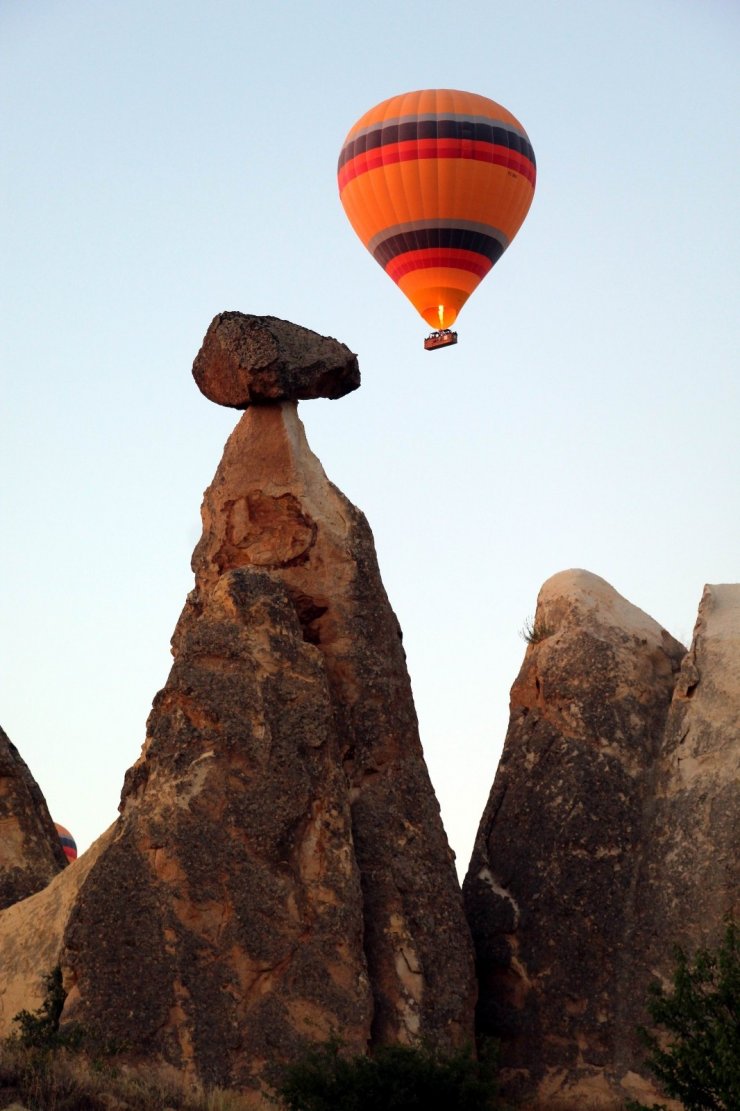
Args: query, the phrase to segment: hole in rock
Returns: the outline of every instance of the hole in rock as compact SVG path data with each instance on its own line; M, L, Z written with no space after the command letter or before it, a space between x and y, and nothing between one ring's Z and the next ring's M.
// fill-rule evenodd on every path
M328 605L324 604L319 600L302 593L291 593L291 598L303 632L304 641L316 645L321 644L321 635L320 620L328 609Z

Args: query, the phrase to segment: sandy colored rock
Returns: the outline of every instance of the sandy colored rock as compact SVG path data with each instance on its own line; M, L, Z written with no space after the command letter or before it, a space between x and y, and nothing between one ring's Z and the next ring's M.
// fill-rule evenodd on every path
M633 1034L636 1021L646 1022L641 991L630 990L630 984L643 986L654 979L665 984L671 980L673 947L678 943L689 954L701 946L716 947L724 931L723 920L728 912L740 917L740 585L706 585L701 600L692 642L678 677L655 770L651 811L641 855L633 917L626 932L626 946L629 957L623 1003L625 1032L618 1046L618 1065L626 1070L639 1057L640 1047Z
M659 808L649 858L649 879L662 903L653 908L671 933L704 944L714 933L708 928L729 911L740 912L740 808L737 791L740 784L740 585L709 585L704 588L690 650L682 665L668 718L655 785Z
M66 859L42 792L16 748L1 728L0 730L0 858L0 909L7 907L44 888L66 865Z
M223 312L212 320L193 366L193 376L202 393L217 404L242 409L256 403L319 398L337 399L358 388L361 382L357 358L343 343L275 317L247 315L239 312Z
M126 777L116 837L91 871L68 923L62 964L70 991L63 1016L132 1046L133 1055L179 1071L189 1079L248 1088L307 1043L340 1029L351 1047L364 1049L371 1016L371 996L363 952L360 878L352 853L349 806L342 774L332 707L320 654L304 640L296 613L282 585L263 571L243 568L225 573L213 589L189 604L177 629L176 658L166 686L157 697L148 723L145 755Z
M71 865L63 869L43 890L0 912L0 1039L14 1032L13 1017L23 1009L34 1011L43 1003L45 977L61 963L64 933L72 910L92 866L113 835L113 826Z
M28 900L0 916L0 960L18 969L0 992L0 1035L20 1008L37 1008L44 975L58 962L68 994L62 1018L126 1047L125 1064L192 1082L240 1088L258 1109L271 1107L267 1093L283 1065L336 1032L356 1052L382 1042L426 1041L448 1048L472 1041L475 991L472 948L454 868L422 753L398 624L381 584L370 530L364 518L329 481L309 447L294 403L250 407L230 438L203 507L204 533L192 559L197 578L173 636L173 666L166 684L154 701L142 754L125 778L119 819L106 837L44 892L36 909Z
M374 1001L373 1041L413 1041L419 1036L447 1046L470 1038L469 1014L474 994L468 933L461 913L453 861L423 758L400 629L381 582L371 531L363 515L328 481L318 459L310 452L295 404L249 409L229 439L221 463L202 504L203 536L193 555L197 600L228 568L258 565L280 579L294 605L306 640L317 646L323 658L342 747L341 759L351 799L353 848L362 881L366 957Z
M661 747L675 680L685 649L662 628L596 576L581 570L555 575L541 588L532 639L511 694L511 717L503 754L480 826L463 893L476 948L480 991L478 1021L480 1032L501 1037L506 1094L535 1108L620 1108L626 1092L620 1088L619 1046L625 1027L625 990L639 998L642 984L629 983L624 931L636 915L641 894L636 887L653 793L654 769Z

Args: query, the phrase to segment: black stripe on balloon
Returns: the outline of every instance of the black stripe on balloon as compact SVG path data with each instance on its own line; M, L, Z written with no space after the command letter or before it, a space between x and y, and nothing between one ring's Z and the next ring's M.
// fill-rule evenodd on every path
M444 227L413 230L391 236L380 243L373 252L373 256L383 268L394 258L410 251L434 248L451 248L471 251L486 257L494 264L502 255L504 248L498 240L481 232L462 228L448 228Z
M505 147L526 157L536 166L533 148L526 138L502 126L483 122L443 119L420 120L380 126L360 136L345 146L340 153L338 169L359 154L387 145L412 140L449 138L488 143Z

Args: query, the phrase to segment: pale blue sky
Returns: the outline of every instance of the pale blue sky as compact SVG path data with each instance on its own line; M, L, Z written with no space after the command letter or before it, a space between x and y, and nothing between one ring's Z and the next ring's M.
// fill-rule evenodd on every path
M596 572L682 639L689 639L703 583L738 580L738 249L740 8L731 0L586 0L495 2L254 3L232 0L0 0L0 319L2 514L0 561L0 722L29 763L57 819L71 828L83 849L114 819L124 772L139 754L151 701L170 669L169 639L192 578L188 561L200 530L199 505L238 414L205 401L189 372L210 319L224 309L277 315L341 339L359 354L364 386L346 400L303 402L300 416L329 476L369 517L388 594L402 625L427 759L450 839L464 871L504 738L510 689L525 649L519 633L547 576L574 565ZM538 187L530 214L514 244L460 315L458 347L430 355L421 349L425 324L357 241L337 201L335 162L346 131L365 110L394 93L434 86L476 91L504 104L523 122L538 157Z

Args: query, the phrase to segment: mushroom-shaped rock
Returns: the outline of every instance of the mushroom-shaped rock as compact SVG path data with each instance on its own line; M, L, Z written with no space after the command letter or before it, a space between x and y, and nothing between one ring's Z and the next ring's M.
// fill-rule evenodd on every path
M231 311L217 315L207 330L203 343L193 365L193 375L201 392L214 403L245 410L250 404L319 398L338 399L360 386L360 373L357 358L345 345L332 338L322 336L311 330L271 316L257 316Z

